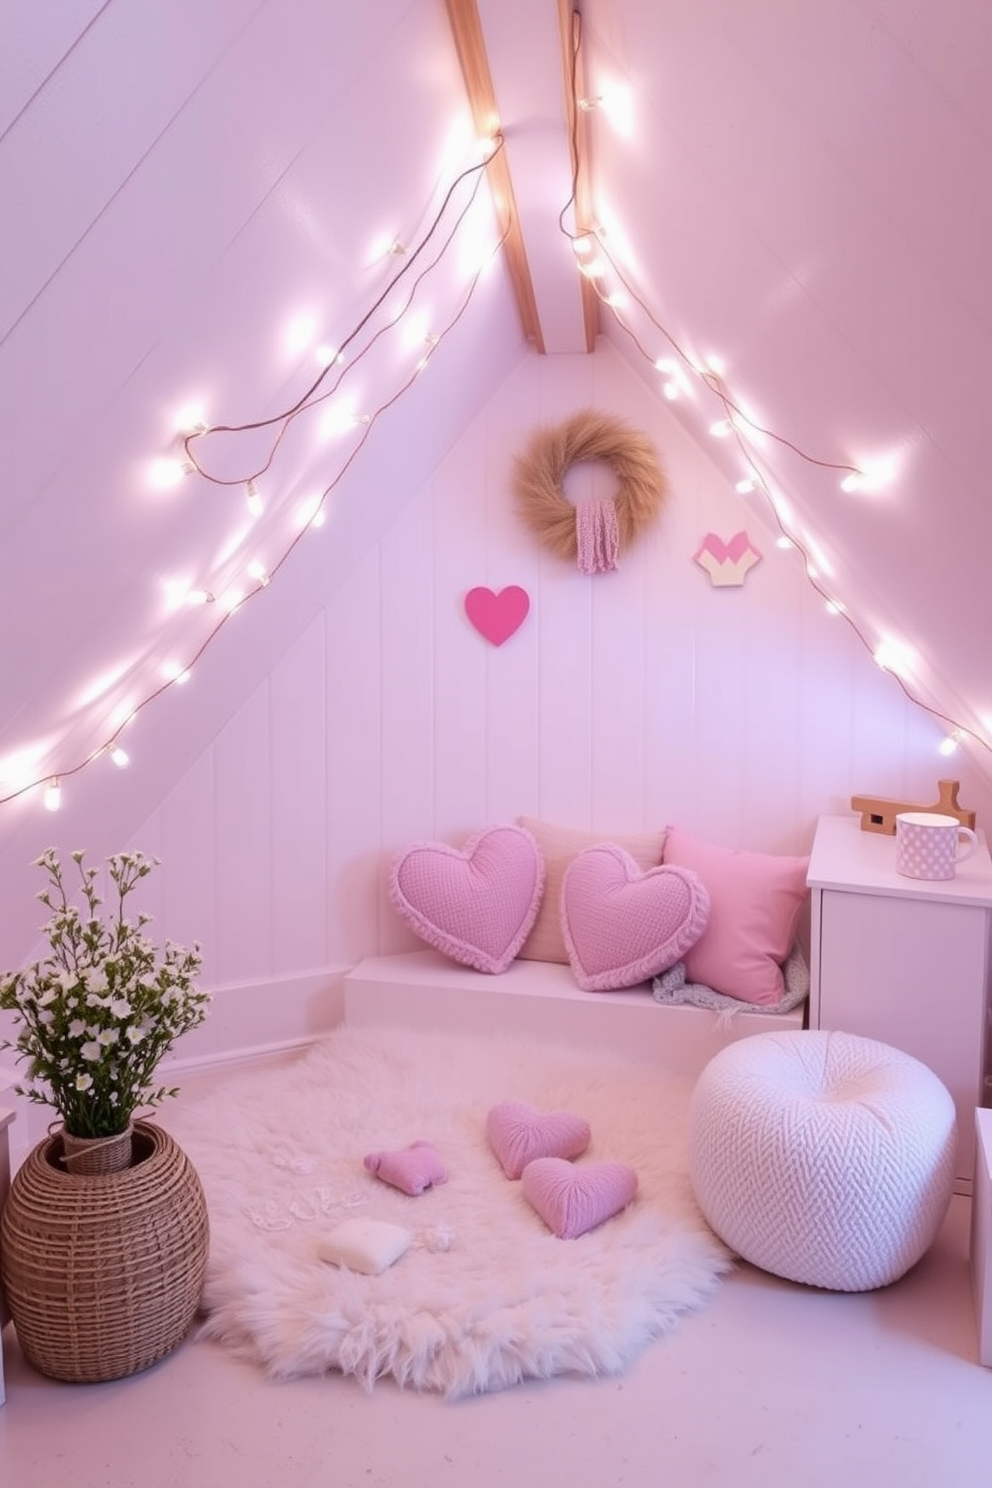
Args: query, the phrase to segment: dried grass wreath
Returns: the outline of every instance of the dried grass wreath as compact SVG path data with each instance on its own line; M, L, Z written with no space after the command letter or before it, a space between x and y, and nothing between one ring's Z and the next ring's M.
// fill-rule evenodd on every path
M606 572L617 568L619 554L628 548L657 513L667 493L667 483L650 440L620 420L585 409L556 427L536 430L514 465L514 488L521 518L543 547L564 560L576 561L582 573ZM585 501L572 505L563 492L563 480L568 467L580 461L602 461L611 465L619 483L615 499Z

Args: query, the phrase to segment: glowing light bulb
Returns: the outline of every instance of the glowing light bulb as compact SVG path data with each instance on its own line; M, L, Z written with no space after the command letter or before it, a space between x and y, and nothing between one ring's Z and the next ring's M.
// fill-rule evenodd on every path
M301 531L310 526L318 527L324 525L326 518L323 495L317 495L300 502L296 508L295 515L297 529Z
M723 359L716 355L708 355L705 361L706 368L718 377L722 377L725 372L725 363Z
M252 516L257 517L261 515L263 510L263 502L257 485L254 480L249 480L246 484L246 497L248 509Z
M204 416L202 408L199 404L189 404L181 408L176 418L176 428L179 433L186 435L207 433L209 425Z
M168 683L184 684L189 678L189 671L178 662L168 662L161 668L161 674Z
M956 732L944 738L938 747L938 752L943 756L951 756L957 752L959 744L960 734Z
M852 493L860 489L862 484L862 478L859 472L851 472L844 476L840 483L841 489L847 493Z
M717 421L710 425L709 432L712 436L720 438L728 436L731 432L733 426L729 418L725 418Z
M595 246L595 238L590 234L584 234L573 239L572 244L573 251L577 257L585 257L593 253Z
M115 766L122 769L127 767L130 761L129 756L125 750L118 746L114 746L110 752L110 759Z
M344 362L344 357L336 348L326 344L322 344L317 347L314 354L316 359L319 364L326 367L336 362Z
M879 643L873 654L875 662L881 669L889 671L896 675L903 675L911 670L913 654L909 647L902 643L891 640L886 640Z
M840 601L835 599L827 600L825 607L828 614L832 616L843 614L845 610L844 604Z
M756 488L756 483L754 479L748 477L742 479L736 483L735 490L740 494L747 494L753 492Z
M592 279L600 278L604 276L606 271L606 266L603 260L599 258L594 258L580 264L580 269L583 274Z
M794 544L791 538L790 538L784 534L776 539L776 546L780 549L785 550L789 550L793 548Z
M53 777L46 786L43 798L45 809L51 812L57 812L61 806L61 785L58 777Z
M259 561L255 560L248 564L246 571L249 577L256 581L264 587L270 583L270 576L263 564Z
M316 332L316 318L312 315L302 315L293 319L286 328L284 343L288 355L297 356L303 353L312 343Z
M189 460L172 457L173 458L159 458L152 461L149 470L149 482L157 489L169 489L179 484L189 475L195 472L196 466Z
M663 384L662 390L664 397L670 401L676 400L680 394L680 390L678 385L675 381L670 379Z

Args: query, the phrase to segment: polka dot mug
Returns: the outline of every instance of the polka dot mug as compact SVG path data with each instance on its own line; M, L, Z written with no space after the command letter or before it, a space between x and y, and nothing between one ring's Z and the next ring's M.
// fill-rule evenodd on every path
M926 812L907 812L896 815L896 869L901 875L922 880L946 880L954 878L957 865L971 856L979 845L976 833L951 816Z

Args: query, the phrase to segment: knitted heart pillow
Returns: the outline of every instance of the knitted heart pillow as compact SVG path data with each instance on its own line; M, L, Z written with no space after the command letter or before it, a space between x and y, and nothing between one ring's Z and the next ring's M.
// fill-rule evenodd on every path
M515 825L497 825L481 829L459 850L443 843L414 844L400 851L392 863L388 888L393 906L425 942L458 962L492 974L504 972L520 949L536 918L544 885L544 865L535 840L527 830Z
M591 1129L585 1118L567 1111L541 1111L526 1102L504 1101L493 1107L487 1116L487 1134L490 1144L508 1179L518 1179L528 1163L540 1157L574 1158L585 1152L591 1142Z
M557 1157L537 1158L525 1167L522 1177L522 1193L554 1235L564 1239L574 1239L620 1212L635 1198L638 1186L637 1174L623 1163L605 1161L576 1166Z
M622 847L607 843L588 848L571 861L564 878L561 903L562 930L572 969L581 989L600 992L633 986L673 966L704 932L709 918L709 895L700 878L691 870L662 866L643 871Z

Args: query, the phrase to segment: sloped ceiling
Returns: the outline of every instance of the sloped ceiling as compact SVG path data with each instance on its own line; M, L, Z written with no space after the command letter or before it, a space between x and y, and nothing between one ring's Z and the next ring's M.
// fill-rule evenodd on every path
M992 331L992 200L984 184L992 139L992 9L982 0L943 6L880 0L584 0L580 9L546 0L379 0L363 6L313 0L66 0L58 6L6 6L0 24L0 385L2 389L0 829L11 846L49 779L99 771L111 812L163 787L262 673L267 614L301 627L330 568L344 575L531 341L551 357L605 335L723 462L729 479L757 482L741 500L784 529L814 582L865 640L907 647L906 688L957 727L986 770L992 733L985 430ZM476 24L502 131L487 191L476 143L458 28ZM175 698L174 672L219 649L227 661L195 708ZM146 750L141 784L107 788L109 744ZM195 405L206 424L238 429L181 442L179 413ZM587 229L605 274L584 279L572 239ZM179 721L158 753L146 718L168 707ZM529 283L540 334L520 315L522 278ZM335 539L304 526L322 502ZM193 459L200 468L171 484L171 461ZM248 511L248 477L256 476L262 515ZM504 251L480 273L503 229Z
M992 697L988 557L991 534L984 429L992 363L992 196L982 186L992 143L992 9L978 0L941 7L895 0L789 0L708 0L692 5L654 0L583 0L580 10L558 6L579 37L581 165L592 185L588 219L567 211L565 227L593 230L605 274L596 281L602 331L658 389L679 394L674 406L721 461L731 480L757 482L746 503L765 512L794 540L825 600L840 606L873 654L880 644L911 694L977 735L965 741L988 771ZM562 61L542 38L543 78L534 77L542 29L525 21L526 7L489 0L481 7L498 93L520 107L504 120L513 175L523 204L538 197L537 182L553 179L557 199L524 228L543 235L568 196L562 168L547 170L547 138L562 109ZM580 331L571 288L538 304L548 325L559 324L566 295L572 311L569 333L552 336L548 349L568 349ZM562 262L572 249L560 233Z

